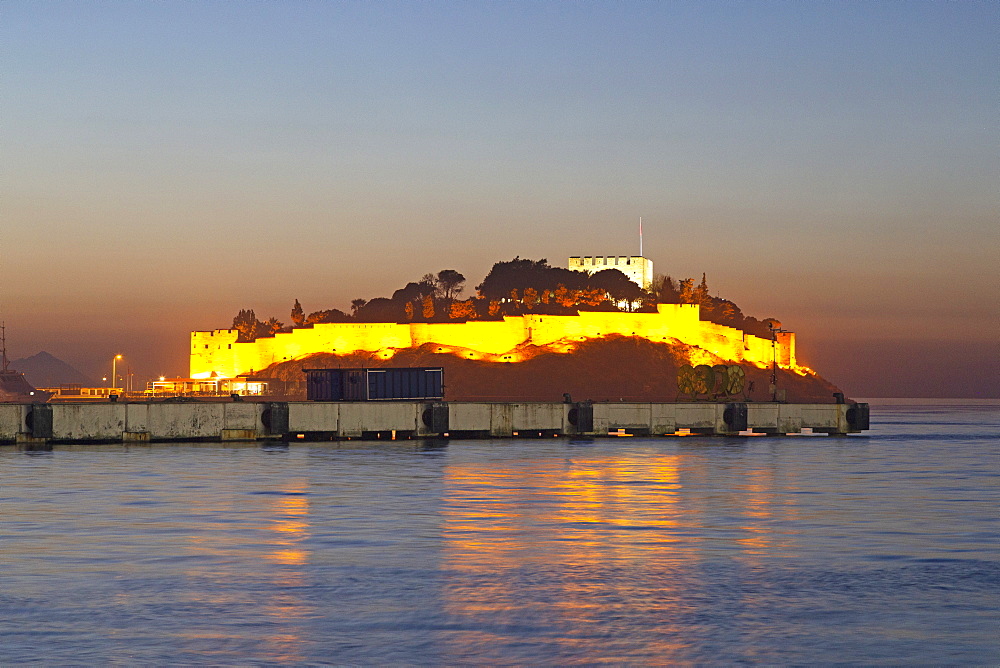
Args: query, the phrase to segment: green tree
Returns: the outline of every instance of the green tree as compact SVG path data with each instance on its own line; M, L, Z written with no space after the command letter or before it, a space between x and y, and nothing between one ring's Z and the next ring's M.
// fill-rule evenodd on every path
M436 279L436 283L440 296L446 299L457 299L463 290L466 279L461 273L451 269L446 269L438 272Z
M402 288L396 290L392 295L391 300L396 310L396 314L392 318L397 319L402 318L408 321L412 320L414 312L421 307L424 299L429 296L433 297L436 291L436 286L426 280L429 274L418 282L410 282Z
M247 342L255 340L257 327L260 322L256 319L255 312L251 309L241 309L238 314L233 320L232 328L239 332L237 342Z
M678 303L679 299L678 287L669 275L655 274L648 290L650 300L653 304L662 303Z
M434 297L440 296L440 291L435 275L428 273L421 277L419 284L423 285L428 287L430 295Z
M578 301L577 296L577 291L568 289L565 285L559 284L553 293L553 298L556 304L565 308L570 308L576 305Z
M251 342L261 337L270 336L283 329L284 325L275 318L271 318L266 322L262 322L256 318L255 312L251 309L239 310L238 315L234 318L232 328L239 332L237 342Z
M489 299L506 299L513 289L523 294L523 290L530 287L541 293L547 290L555 291L560 283L571 289L582 289L586 286L588 278L587 274L549 265L545 259L535 261L516 257L511 261L495 263L486 277L476 288L480 295Z
M305 324L332 323L343 323L351 321L351 317L339 309L328 309L330 310L319 311L311 313L306 317Z
M390 299L381 297L376 297L366 302L356 310L355 320L362 322L394 322L401 319L402 312L398 305Z
M640 286L627 277L624 273L617 269L606 269L591 275L588 281L588 287L593 290L602 290L612 302L637 302L642 298L643 292Z
M449 315L451 319L464 320L472 320L476 319L476 309L473 298L465 301L453 301L450 306Z
M524 289L523 300L523 304L528 310L532 310L538 301L538 291L534 288L528 287Z
M275 317L270 317L266 323L262 323L264 332L266 332L263 336L272 336L284 328L284 324L276 319Z
M390 299L401 304L407 302L418 302L422 301L424 297L434 294L435 290L434 286L423 281L418 282L410 282L405 286L395 291Z
M291 312L291 319L294 326L302 327L305 323L305 314L299 300L296 299Z
M704 309L711 310L709 291L707 284L706 274L703 273L702 279L699 285L693 289L691 297L692 301L689 303L699 304Z
M357 317L359 310L367 304L367 300L360 298L358 298L351 301L352 314Z
M694 304L694 284L692 278L681 279L679 283L678 298L679 303L686 304Z

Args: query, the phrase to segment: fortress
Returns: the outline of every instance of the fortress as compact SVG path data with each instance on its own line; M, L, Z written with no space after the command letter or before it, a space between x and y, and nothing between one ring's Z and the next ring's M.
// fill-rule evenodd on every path
M567 267L572 270L593 274L606 269L616 269L620 271L643 289L649 289L653 279L653 264L650 259L640 256L625 256L569 256Z
M664 343L680 343L695 347L690 353L691 363L742 362L768 368L774 359L781 367L799 370L795 355L795 335L791 332L778 332L776 341L747 334L740 330L700 319L700 306L690 304L659 304L655 313L602 312L582 311L577 315L538 315L508 316L501 320L434 323L352 323L316 324L248 342L237 342L239 332L233 328L191 332L190 378L231 377L258 372L272 364L323 352L339 354L369 352L385 359L392 357L395 350L435 343L441 352L451 352L468 358L504 362L516 362L524 358L518 347L531 344L568 352L575 342L612 335L633 336Z

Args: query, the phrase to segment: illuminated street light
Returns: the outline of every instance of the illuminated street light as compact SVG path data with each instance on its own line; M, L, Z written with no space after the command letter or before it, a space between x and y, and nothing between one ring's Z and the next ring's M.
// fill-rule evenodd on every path
M112 360L112 369L111 382L110 387L114 390L116 383L116 364L118 360L122 359L122 354L116 354Z

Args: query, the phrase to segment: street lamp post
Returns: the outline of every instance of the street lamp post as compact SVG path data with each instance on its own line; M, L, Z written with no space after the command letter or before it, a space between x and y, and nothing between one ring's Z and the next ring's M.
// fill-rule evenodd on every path
M116 364L118 360L122 359L122 354L117 354L112 358L112 363L111 389L115 389L116 385Z
M767 323L772 335L772 372L770 382L773 403L778 401L777 397L776 350L777 334L787 332L788 330L781 329L781 323L770 319Z

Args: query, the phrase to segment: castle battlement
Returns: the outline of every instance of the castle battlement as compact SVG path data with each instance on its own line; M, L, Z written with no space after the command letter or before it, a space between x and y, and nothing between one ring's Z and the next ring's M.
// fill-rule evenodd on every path
M658 304L656 313L638 313L582 311L577 315L539 315L507 316L498 321L474 321L434 323L323 323L279 333L250 342L237 342L239 331L232 329L191 332L190 378L203 378L213 375L231 377L258 371L272 364L319 353L387 352L432 343L475 351L487 355L503 356L523 344L546 345L615 335L634 336L657 342L682 342L730 362L746 362L762 366L770 366L773 353L781 367L796 367L794 332L779 333L773 352L771 340L747 334L738 329L700 320L700 306L691 304Z
M593 274L608 269L617 269L642 288L647 290L651 286L653 277L653 265L650 259L640 256L600 256L573 256L568 259L568 269Z

